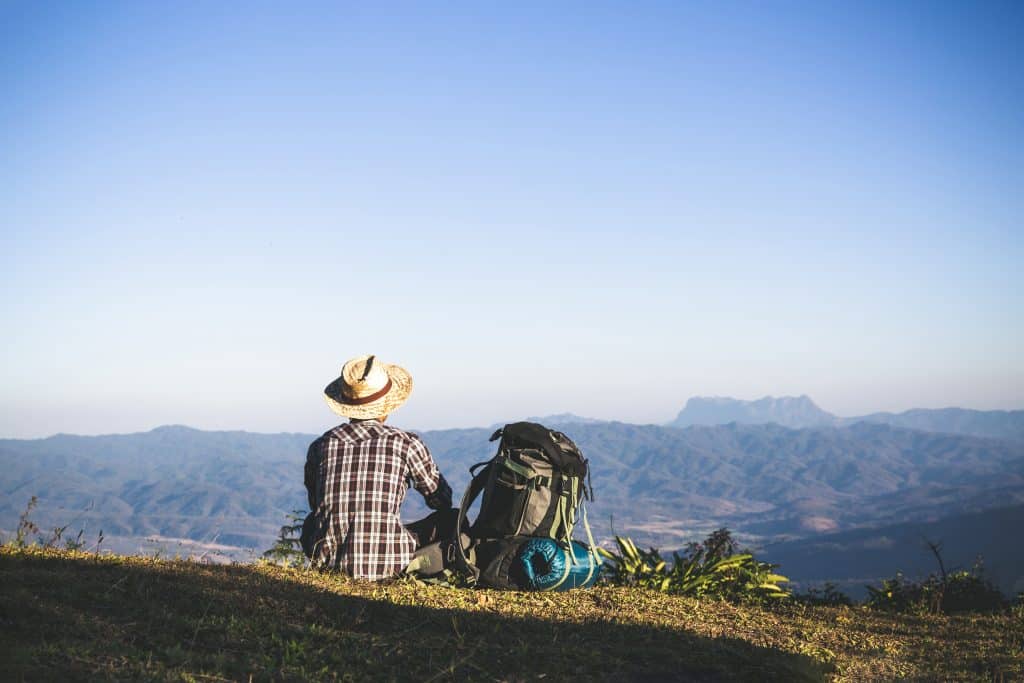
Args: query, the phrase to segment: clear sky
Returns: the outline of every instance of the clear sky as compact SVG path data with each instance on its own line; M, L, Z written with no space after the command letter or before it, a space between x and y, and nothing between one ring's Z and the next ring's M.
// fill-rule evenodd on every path
M347 357L369 352L409 368L417 388L394 420L412 428L471 426L560 411L639 422L667 422L691 395L808 395L840 416L919 407L1024 408L1024 5L1018 2L680 3L57 3L0 1L0 313L4 334L0 387L0 436L137 431L172 422L204 428L320 432L336 421L319 395Z

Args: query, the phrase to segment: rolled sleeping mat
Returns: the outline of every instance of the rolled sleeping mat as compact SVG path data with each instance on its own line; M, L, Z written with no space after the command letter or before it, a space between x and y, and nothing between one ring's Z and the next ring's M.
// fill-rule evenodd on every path
M561 591L592 586L597 580L600 569L600 562L586 545L573 540L570 549L549 538L532 538L521 545L515 561L523 578L525 590L546 591ZM572 551L573 558L569 558Z

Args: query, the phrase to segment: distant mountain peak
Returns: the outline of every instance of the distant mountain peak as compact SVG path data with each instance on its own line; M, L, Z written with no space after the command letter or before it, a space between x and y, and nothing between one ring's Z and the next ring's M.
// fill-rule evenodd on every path
M162 425L152 429L149 433L160 434L170 434L193 433L197 433L201 431L195 428L179 424L170 424L168 425Z
M605 423L608 421L581 416L568 412L543 416L531 416L520 419L524 421L538 423L548 427L554 427L567 425L600 424ZM512 422L521 421L517 418L508 420L508 422L494 423L489 427L495 429L503 427L507 424Z
M693 425L712 425L733 423L753 424L776 423L787 427L798 428L825 426L835 424L838 418L823 410L807 395L798 396L766 397L749 401L726 397L693 397L688 400L684 408L669 426L682 427Z
M605 421L602 420L581 416L568 412L539 417L533 416L526 418L526 421L536 422L547 425L548 424L597 424Z

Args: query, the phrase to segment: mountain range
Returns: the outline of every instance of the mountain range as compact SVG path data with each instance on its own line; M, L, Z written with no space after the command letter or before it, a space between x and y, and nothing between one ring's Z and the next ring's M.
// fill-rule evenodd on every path
M799 573L810 562L797 544L900 525L932 524L1024 503L1024 444L1020 440L953 433L954 429L1008 430L1007 414L941 423L938 431L911 429L877 420L843 421L800 428L773 423L664 426L595 421L564 414L539 419L571 435L591 462L596 499L589 504L589 518L597 537L607 542L613 534L629 535L640 544L670 550L700 539L716 527L727 526L749 547L771 548L801 565L787 569L810 579L856 577L870 569L844 558L841 571L828 578ZM208 432L169 425L145 433L91 437L64 435L34 440L0 440L0 528L10 534L31 495L40 499L32 518L45 530L66 525L95 541L102 529L105 547L124 552L207 552L244 560L269 547L289 512L305 508L302 469L306 448L315 435ZM492 428L431 430L421 434L458 495L468 480L468 466L493 456ZM805 398L757 402L746 414L791 420L818 407ZM687 404L688 419L722 419L737 413L708 414L700 398ZM414 493L402 509L408 521L428 512ZM939 411L913 411L901 415L932 425ZM1011 587L1024 568L1001 568ZM979 553L985 539L976 534L960 534L958 543L976 539ZM991 528L990 538L1004 532Z

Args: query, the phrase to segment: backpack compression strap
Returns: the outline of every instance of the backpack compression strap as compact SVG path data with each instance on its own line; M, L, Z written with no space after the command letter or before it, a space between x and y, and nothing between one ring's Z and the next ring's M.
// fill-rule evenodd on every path
M470 468L471 475L479 465L487 465L479 474L475 474L466 490L459 509L453 541L456 550L454 559L457 567L462 573L470 578L470 583L475 584L480 576L480 571L468 558L462 543L462 527L464 518L473 502L483 489L486 483L490 463L479 463Z

